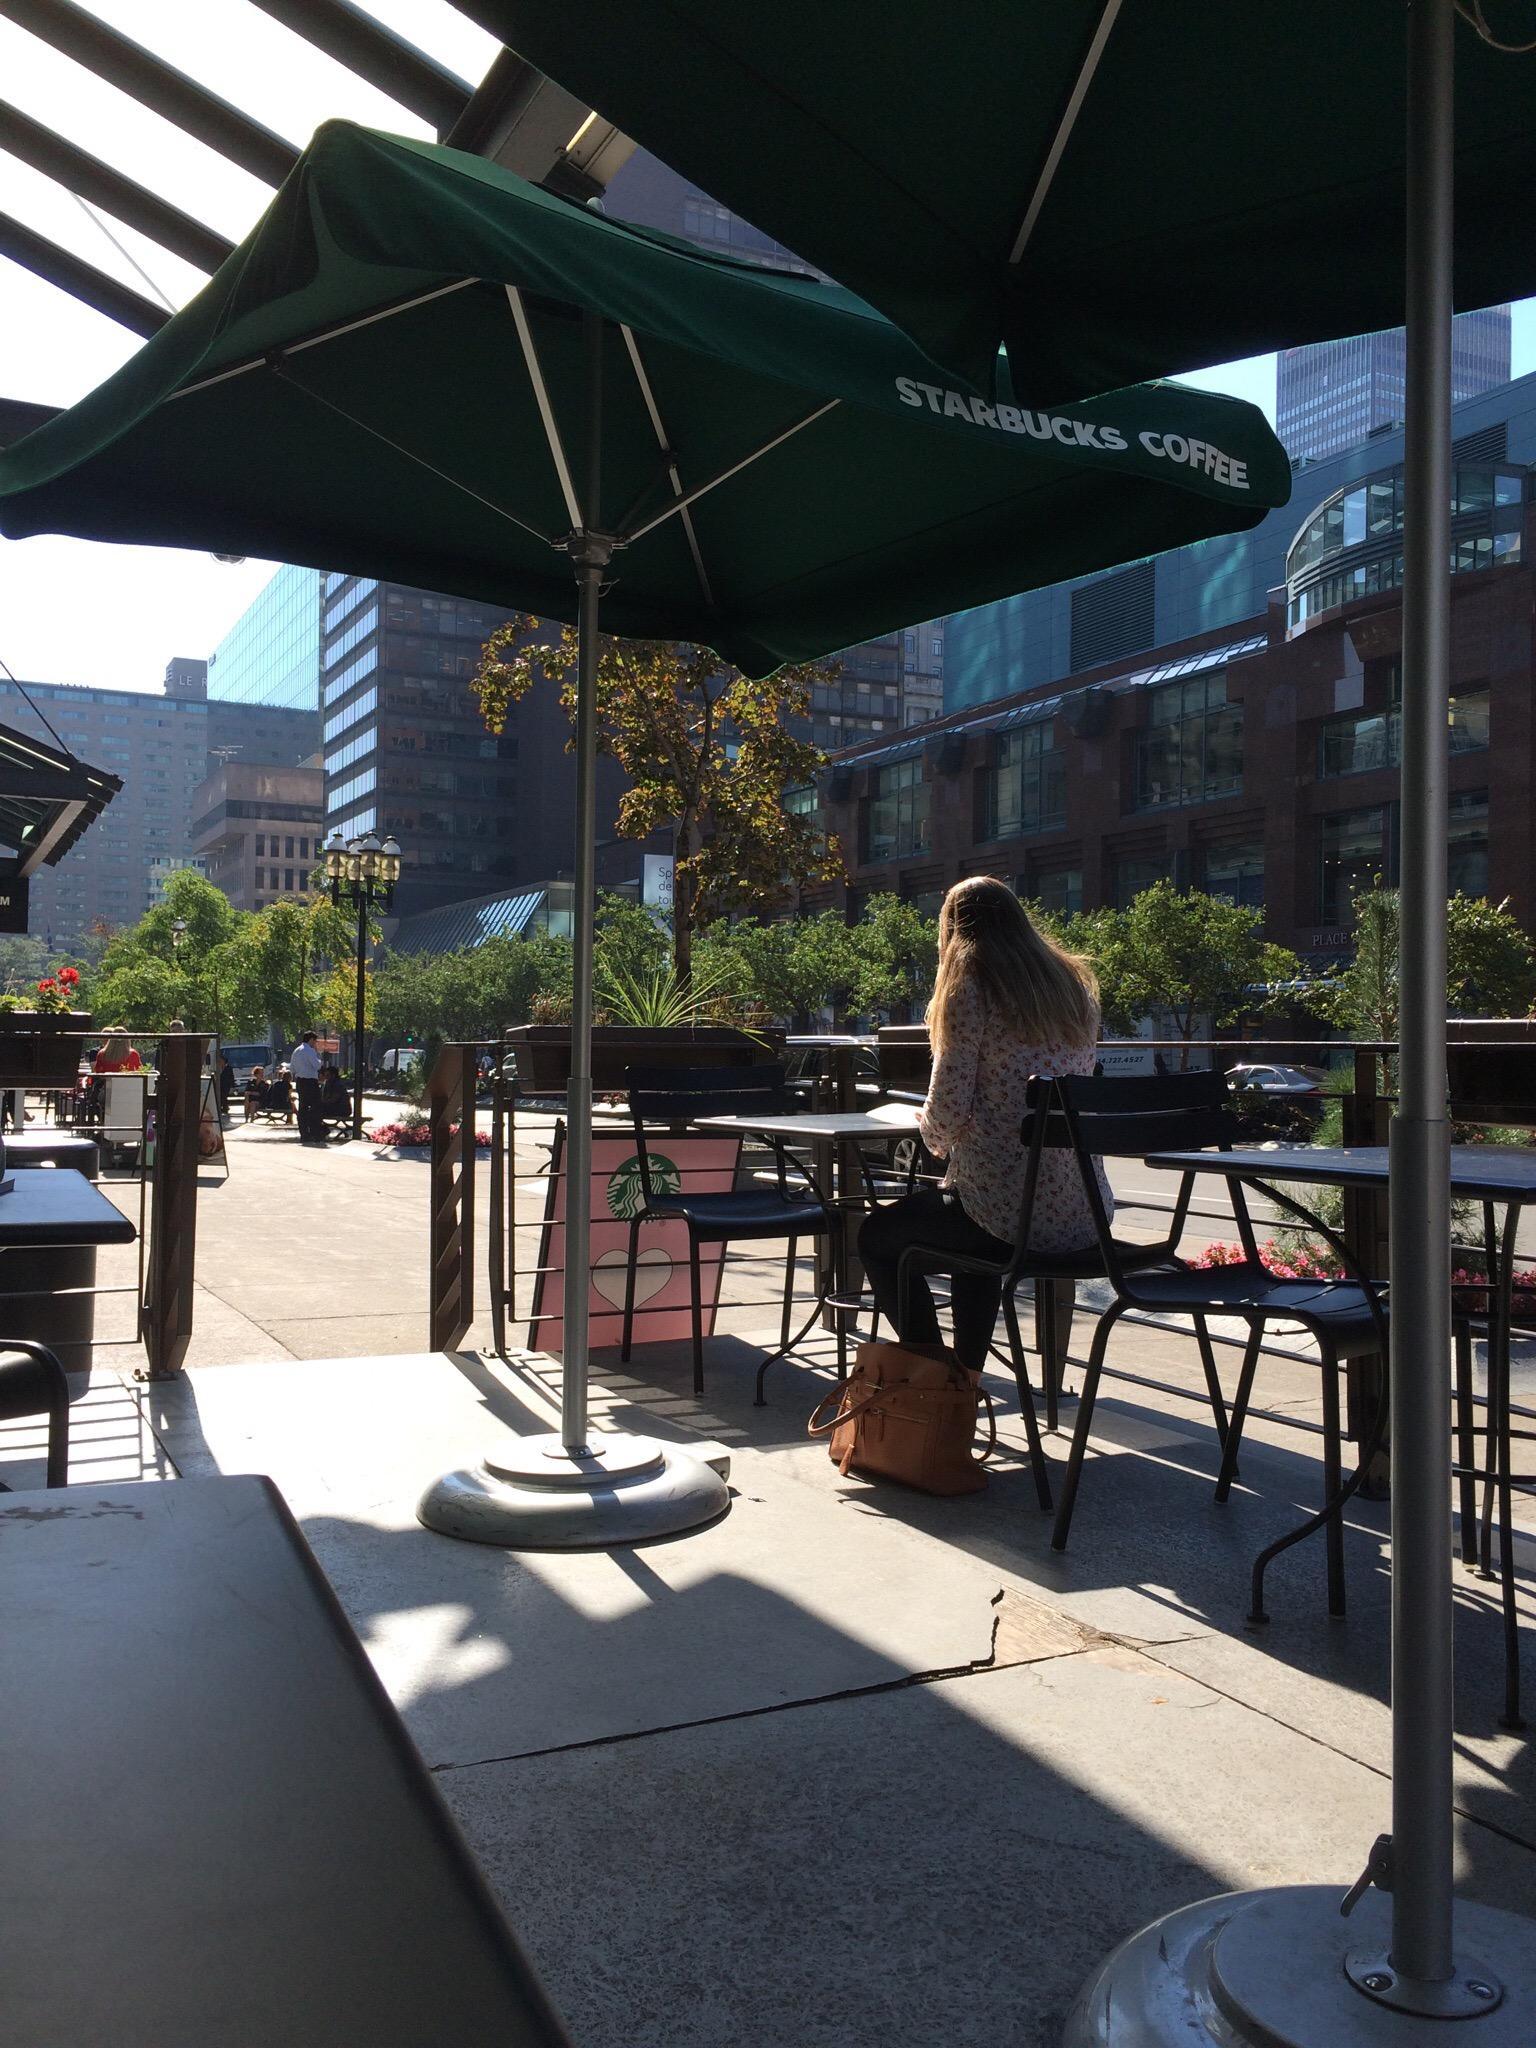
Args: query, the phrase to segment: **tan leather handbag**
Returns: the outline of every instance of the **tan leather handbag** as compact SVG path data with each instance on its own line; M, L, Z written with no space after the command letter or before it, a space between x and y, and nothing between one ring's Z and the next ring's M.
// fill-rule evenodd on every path
M936 1495L954 1495L982 1490L988 1482L982 1464L996 1446L996 1426L990 1398L954 1361L929 1356L894 1343L860 1344L856 1364L846 1383L833 1388L808 1419L809 1435L830 1434L829 1454L844 1475L853 1470L872 1477L888 1478ZM985 1402L989 1438L979 1454L974 1451L979 1404Z

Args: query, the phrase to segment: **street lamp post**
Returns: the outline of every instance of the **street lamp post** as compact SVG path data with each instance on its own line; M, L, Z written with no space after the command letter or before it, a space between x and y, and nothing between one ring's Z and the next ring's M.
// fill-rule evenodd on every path
M370 908L390 909L401 869L401 848L391 834L381 844L373 832L348 841L337 827L323 847L326 882L334 906L356 909L356 992L353 1071L353 1139L361 1140L363 1133L363 1049L365 1041L365 1016L367 921Z

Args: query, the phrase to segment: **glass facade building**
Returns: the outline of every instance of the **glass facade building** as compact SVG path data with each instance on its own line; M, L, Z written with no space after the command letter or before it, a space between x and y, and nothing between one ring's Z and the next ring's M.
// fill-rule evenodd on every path
M1400 329L1281 350L1277 363L1277 434L1295 463L1329 458L1385 427L1398 426L1404 418L1405 336ZM1511 310L1505 305L1464 313L1454 320L1452 335L1452 401L1475 397L1509 381L1511 362Z
M945 631L944 708L947 715L1062 680L1112 659L1131 665L1134 657L1263 617L1271 592L1286 584L1291 551L1319 509L1357 485L1389 476L1402 465L1402 434L1395 428L1297 473L1291 503L1270 513L1249 532L1204 540L1136 565L1026 593L949 618ZM1536 465L1536 375L1529 375L1456 405L1453 416L1457 471L1485 473L1496 500L1499 474ZM1472 545L1462 566L1478 566L1478 543L1485 538L1488 563L1511 559L1494 553L1502 512L1510 535L1518 526L1517 509L1493 503L1474 513L1470 504L1455 515ZM1082 658L1085 629L1091 623L1098 643L1091 662ZM1370 498L1363 507L1369 541Z
M280 567L208 658L208 693L211 700L313 711L318 703L321 574L309 568Z

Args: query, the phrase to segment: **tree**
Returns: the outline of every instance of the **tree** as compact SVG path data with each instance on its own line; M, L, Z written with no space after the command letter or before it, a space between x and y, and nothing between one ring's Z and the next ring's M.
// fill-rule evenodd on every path
M898 1009L917 1010L931 992L937 968L938 946L937 920L924 917L913 905L889 893L871 897L860 920L851 928L854 950L858 963L853 1002L859 1013L891 1012Z
M766 681L747 681L705 648L601 636L597 664L598 748L617 759L632 783L619 803L618 830L626 839L643 840L670 826L675 844L673 923L674 959L681 980L690 973L694 930L728 914L761 914L786 906L795 889L842 873L836 850L813 820L785 812L782 791L811 781L824 756L810 744L793 736L787 721L809 716L811 686L835 673L823 664L788 665ZM578 638L567 626L554 644L533 642L538 623L521 615L508 621L487 640L473 684L488 731L502 733L510 705L521 701L542 674L558 681L567 712L575 710Z
M386 956L372 976L376 1004L375 1027L386 1039L419 1043L436 1034L449 1041L464 1042L499 1036L504 1028L527 1022L539 995L570 989L571 951L568 940L536 934L526 939L495 937L478 947L434 955Z
M1457 894L1448 900L1446 914L1447 1006L1449 1016L1526 1016L1536 996L1536 961L1530 939L1504 903ZM1399 1023L1399 900L1397 890L1378 887L1355 896L1354 955L1348 967L1309 997L1310 1006L1350 1034L1367 1039L1396 1040Z
M191 1030L220 1031L233 1021L222 996L216 964L239 931L241 918L222 891L192 869L176 871L167 880L163 898L132 927L113 935L102 952L99 966L89 982L87 998L96 1020L148 1031L165 1030L178 1018Z
M1106 1015L1114 1028L1132 1028L1139 1019L1160 1010L1170 1014L1179 1037L1190 1040L1202 1015L1215 1027L1234 1023L1241 1015L1270 1006L1272 998L1258 992L1301 977L1301 965L1294 952L1264 940L1262 913L1195 891L1180 891L1162 880L1138 895L1125 910L1070 921L1068 942L1087 941L1078 948L1093 953Z
M722 985L760 1004L769 1015L789 1022L814 1020L829 1006L835 1020L846 1010L856 991L863 966L853 935L841 914L830 910L816 917L765 923L750 919L710 929L702 948L713 963L721 960Z

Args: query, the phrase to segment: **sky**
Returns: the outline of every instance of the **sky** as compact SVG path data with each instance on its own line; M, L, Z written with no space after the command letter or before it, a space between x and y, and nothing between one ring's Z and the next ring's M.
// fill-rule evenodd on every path
M234 567L185 551L112 546L46 536L0 544L0 661L22 680L158 690L172 656L207 656L269 577L275 565L250 560ZM339 115L423 137L428 127L244 0L133 0L132 35L291 141L302 146L320 120ZM0 18L0 74L8 100L234 240L246 232L271 195L259 181L21 30ZM139 337L0 258L0 396L61 405L74 403L123 364L140 345ZM90 213L57 187L0 151L0 208L150 297L179 307L202 283L201 273L132 230ZM370 0L368 11L472 83L481 77L498 45L443 0ZM1275 418L1275 358L1263 356L1193 374L1187 381L1248 399ZM1536 300L1514 308L1513 373L1536 370ZM122 0L83 0L88 9L122 28Z

